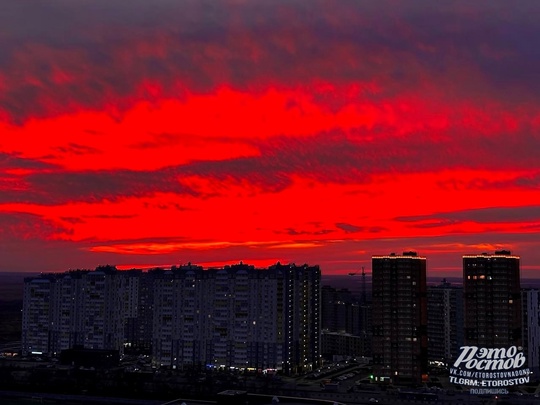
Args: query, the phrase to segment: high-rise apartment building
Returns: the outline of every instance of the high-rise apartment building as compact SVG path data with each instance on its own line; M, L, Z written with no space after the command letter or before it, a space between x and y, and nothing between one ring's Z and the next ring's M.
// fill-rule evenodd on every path
M343 336L347 336L348 341L354 340L354 345L340 345L339 347L343 348L350 347L355 349L349 353L342 352L338 353L343 356L362 356L371 357L371 303L366 300L363 294L359 301L348 289L337 289L330 286L323 286L321 294L322 299L321 304L322 313L321 320L321 325L326 341L326 356L332 358L331 350L334 338L339 339L343 342ZM360 339L348 339L349 335ZM360 346L357 342L361 342Z
M322 297L322 314L321 323L322 329L334 332L343 332L358 335L361 327L360 324L359 303L348 289L336 289L330 286L323 286L321 295Z
M459 352L460 347L463 346L464 340L463 323L464 319L463 308L463 288L454 286L444 280L441 284L427 287L428 339L428 359L449 362L455 359Z
M126 353L150 355L152 350L154 297L154 287L150 272L144 272L135 269L122 272L126 278L123 301L125 314L124 329L124 347Z
M376 382L391 382L401 384L420 384L427 371L427 313L426 290L426 258L417 256L416 252L404 252L403 255L392 254L384 256L372 256L373 334L373 374Z
M154 322L153 359L157 365L177 368L196 365L218 367L276 368L292 371L310 369L318 365L320 360L320 323L319 319L320 271L318 267L286 265L277 264L266 269L259 269L243 263L222 268L204 270L196 266L182 266L170 271L154 271Z
M207 269L193 265L173 266L170 270L156 269L145 272L139 270L119 271L107 265L92 271L81 271L35 277L26 280L23 316L23 355L34 351L56 356L60 351L78 345L91 349L109 349L151 353L154 365L181 368L188 366L229 367L264 369L269 368L282 369L286 372L308 370L318 366L320 361L320 270L318 266L274 265L262 270L242 263L236 265Z
M373 334L372 327L372 302L365 302L360 304L360 331L359 335L362 337L363 346L362 355L368 357L372 357L372 338Z
M51 338L51 331L54 320L53 307L54 309L54 303L53 299L56 285L52 279L44 278L25 278L23 301L22 332L22 348L23 354L37 353L42 354L48 354L52 352L54 346L54 342Z
M321 288L320 281L321 274L319 266L309 266L305 264L301 266L278 264L270 267L268 271L276 273L276 278L279 279L278 275L283 274L283 287L278 283L277 297L278 311L280 306L280 296L283 295L283 305L289 318L283 320L287 346L284 352L284 369L296 372L310 370L320 365L320 338L320 292Z
M80 311L84 285L83 276L88 272L71 272L49 279L55 286L55 293L51 298L51 305L53 305L53 323L51 324L50 333L51 341L50 352L54 354L58 354L64 349L84 344L84 320L82 311Z
M527 366L533 374L530 378L534 381L540 381L540 291L537 289L524 289L522 292L522 314L523 318L522 325L522 333L523 351L527 360Z
M465 344L484 347L500 347L521 346L522 332L520 277L520 258L511 254L511 252L502 250L491 254L467 255L463 256L463 270L465 329Z
M83 323L83 347L91 349L119 350L123 353L124 333L124 322L129 312L126 308L123 295L127 278L113 268L105 266L85 275L85 282L81 290L81 304L78 310Z
M91 349L101 349L118 350L123 354L124 344L124 328L127 312L123 295L126 277L111 266L102 266L93 271L71 271L66 273L48 274L25 279L23 308L22 353L40 352L46 355L56 356L63 350L79 346Z

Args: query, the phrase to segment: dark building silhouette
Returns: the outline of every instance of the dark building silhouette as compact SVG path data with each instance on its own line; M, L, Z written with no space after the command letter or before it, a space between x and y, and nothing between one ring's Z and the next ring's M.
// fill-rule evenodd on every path
M428 359L450 363L458 355L460 347L464 344L464 337L463 324L464 320L463 305L463 288L454 286L444 280L439 285L427 287L428 323Z
M337 289L329 286L323 286L321 293L322 300L321 311L322 315L321 324L321 328L323 332L321 350L324 357L331 360L337 355L341 358L348 357L371 356L371 303L365 302L361 296L360 301L346 288Z
M368 357L372 357L372 339L373 335L372 324L373 324L372 317L372 302L365 302L360 304L360 320L361 318L360 327L361 327L360 334L362 338L363 344L363 350L362 355Z
M464 305L465 317L465 344L486 347L500 347L521 346L522 340L521 297L520 284L520 257L511 255L510 251L501 250L492 255L485 253L478 255L463 255L463 264Z
M153 323L153 311L154 307L153 296L153 279L150 274L141 270L130 270L122 272L125 274L125 285L123 290L125 309L124 344L124 350L126 354L141 354L150 355L152 351Z
M273 368L282 370L286 373L310 370L318 366L320 361L320 270L318 266L283 264L278 263L265 269L256 268L252 265L242 263L219 268L206 269L191 264L175 267L170 270L158 269L149 272L153 282L153 317L152 361L155 366L180 369L185 367L246 368L256 369Z
M337 355L341 357L371 356L371 303L365 301L364 293L360 299L354 296L350 290L344 288L338 289L328 286L323 286L321 290L321 311L322 315L321 320L321 328L323 332L322 353L324 357L331 359Z
M241 263L235 265L206 269L190 264L163 269L119 271L111 266L98 267L95 271L86 270L44 275L25 279L23 308L22 355L38 354L57 358L62 351L78 346L86 350L117 350L120 356L126 353L151 354L153 366L177 369L188 367L278 369L286 373L306 371L319 367L321 338L320 333L320 270L318 266L278 264L262 269Z
M358 311L358 304L356 300L348 289L338 289L328 286L323 286L321 290L322 306L322 314L321 325L322 329L334 332L343 332L351 334L358 334L360 327L360 317Z
M421 383L427 371L427 312L426 289L426 258L417 256L416 252L404 252L403 255L372 256L373 296L373 374L376 382L390 382L400 384L417 384Z
M321 337L321 350L322 356L332 361L340 361L343 359L354 358L364 356L365 349L363 337L344 332L334 332L323 329Z
M540 381L540 290L530 288L522 290L522 314L523 318L522 325L522 333L523 351L527 359L527 365L533 374L531 376L531 381Z

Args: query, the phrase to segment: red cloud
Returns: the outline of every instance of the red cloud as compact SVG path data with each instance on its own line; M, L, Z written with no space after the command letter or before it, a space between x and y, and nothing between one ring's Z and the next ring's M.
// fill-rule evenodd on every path
M486 99L538 101L535 83L528 81L540 62L525 45L517 46L503 31L512 29L513 37L527 39L538 34L535 23L524 13L511 6L502 9L505 25L501 28L479 14L481 8L472 4L453 7L444 12L430 7L390 2L376 6L346 4L333 5L330 13L326 2L309 1L278 5L267 3L257 5L220 3L167 5L151 10L141 4L133 5L128 17L120 5L114 2L106 7L79 4L63 8L64 18L59 21L55 5L44 6L41 10L40 26L49 28L43 33L29 29L25 32L10 19L3 21L6 32L3 40L5 51L0 67L1 104L5 113L18 123L35 116L43 117L83 109L110 109L124 111L140 100L155 102L165 97L182 99L186 88L197 94L213 92L223 84L242 91L256 91L274 86L314 85L319 81L339 84L368 83L378 91L372 95L374 101L407 91L438 92L447 96ZM13 6L13 15L28 19L32 12ZM499 80L504 71L505 81Z
M521 9L497 0L481 6L470 3L431 6L420 2L329 3L324 1L258 2L220 2L199 0L190 2L131 5L129 14L121 2L46 3L33 10L14 3L0 17L0 137L0 208L5 229L26 243L57 238L77 242L68 247L72 257L110 259L127 250L141 263L149 263L144 254L151 252L157 262L175 263L177 253L196 256L187 260L204 262L257 259L282 257L282 261L321 262L338 271L341 262L356 266L366 254L411 249L444 255L450 247L504 244L504 237L536 258L529 240L537 228L536 220L521 219L502 223L493 216L506 214L492 207L511 206L526 213L540 204L538 193L540 133L540 62L535 46L539 32L533 0ZM487 213L483 221L473 221L467 215Z

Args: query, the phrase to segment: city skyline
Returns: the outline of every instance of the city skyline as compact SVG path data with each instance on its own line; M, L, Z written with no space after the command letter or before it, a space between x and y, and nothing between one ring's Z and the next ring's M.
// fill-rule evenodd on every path
M240 1L132 2L128 9L122 1L57 2L6 3L1 13L0 58L0 272L55 272L111 264L121 269L166 266L190 262L207 267L243 262L263 267L277 263L318 264L325 275L344 274L370 268L372 256L413 251L426 258L428 276L462 276L462 256L506 249L521 257L522 278L538 277L540 266L540 163L537 152L540 147L540 55L535 44L540 40L539 3L526 0L517 5L501 1L428 5L421 1L395 2L258 1L255 5Z
M25 278L22 326L22 356L36 353L57 356L64 350L80 347L96 350L116 350L122 355L128 352L150 355L155 366L183 369L192 366L270 368L287 372L313 369L320 365L320 270L318 266L275 265L258 270L254 266L239 264L219 269L204 269L199 266L189 264L166 271L157 269L144 273L140 271L118 271L112 267L98 268L94 271L75 271Z

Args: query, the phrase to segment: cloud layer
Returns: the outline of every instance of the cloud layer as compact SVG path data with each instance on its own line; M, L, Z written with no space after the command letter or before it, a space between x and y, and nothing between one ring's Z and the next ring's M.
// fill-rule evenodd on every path
M385 250L424 250L433 257L435 269L459 270L449 256L506 245L526 258L529 270L540 263L533 246L540 228L539 160L540 138L540 64L538 16L540 5L532 0L515 5L502 1L427 4L423 2L291 1L185 1L130 1L73 1L8 3L0 14L0 142L0 224L4 225L0 236L13 247L1 271L14 267L24 246L57 245L72 260L90 267L102 260L123 264L173 263L180 255L193 262L288 260L299 262L319 262L331 272L345 272ZM43 254L46 267L67 264Z

